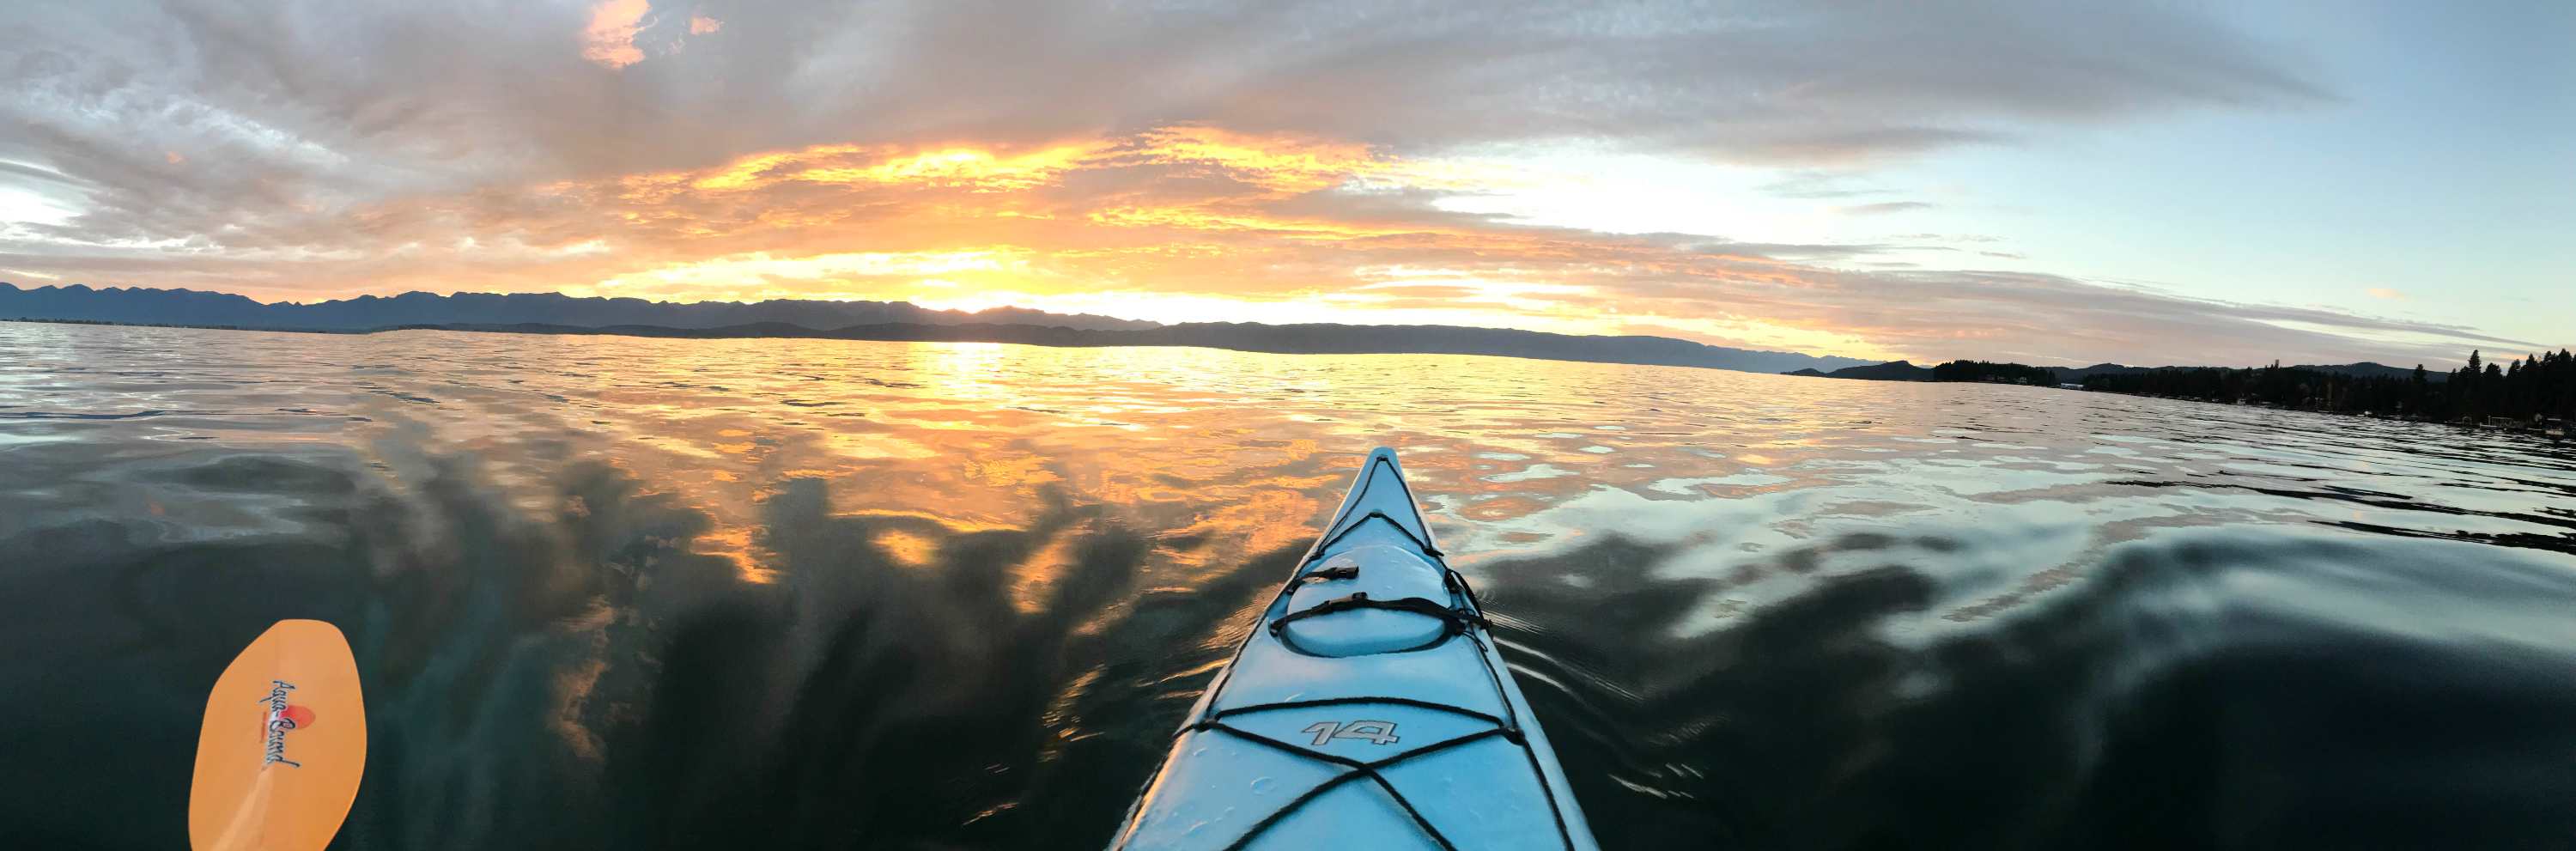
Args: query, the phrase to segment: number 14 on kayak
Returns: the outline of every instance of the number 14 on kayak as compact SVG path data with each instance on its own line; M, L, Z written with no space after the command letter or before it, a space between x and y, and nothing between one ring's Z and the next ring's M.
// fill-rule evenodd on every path
M1372 451L1331 523L1262 613L1256 627L1199 699L1111 845L1112 849L1336 849L1545 849L1593 851L1595 843L1542 730L1492 641L1482 609L1465 579L1447 566L1416 506L1392 449Z

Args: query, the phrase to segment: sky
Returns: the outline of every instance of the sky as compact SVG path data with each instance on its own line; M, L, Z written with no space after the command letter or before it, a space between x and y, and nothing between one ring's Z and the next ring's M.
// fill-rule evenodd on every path
M942 309L1009 305L1164 321L1434 323L1679 337L1720 345L1926 362L1968 357L2039 363L2459 362L2471 348L2520 353L2576 343L2576 17L2568 2L2158 4L1783 2L1364 2L664 0L389 2L32 0L0 5L0 282L198 288L294 302L409 291L558 292L684 301L804 298L907 300Z

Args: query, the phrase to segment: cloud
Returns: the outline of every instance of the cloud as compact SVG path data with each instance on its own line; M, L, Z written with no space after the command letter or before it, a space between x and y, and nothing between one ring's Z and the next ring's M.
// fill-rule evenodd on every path
M1004 299L1169 318L1304 315L1678 334L1716 342L1857 354L2154 360L2177 346L2243 362L2392 356L2370 338L2483 339L2467 329L2180 298L2067 278L1868 266L1920 262L1924 246L1762 243L1713 234L1606 234L1443 209L1443 199L1509 190L1528 170L1488 151L1581 140L1659 156L1788 169L1775 194L1820 199L1886 197L1850 168L1962 145L2008 144L2037 128L2123 124L2179 110L2328 102L2293 52L2247 38L2182 7L1999 2L1942 5L1755 2L1716 12L1688 2L1608 4L1360 2L1007 3L970 1L760 3L287 0L252 4L12 4L0 59L0 198L9 210L59 211L0 222L0 266L76 281L211 288L293 299L415 289L558 290L692 298L801 294ZM1854 214L1920 209L1923 202L1895 200L1846 206Z
M1889 190L1872 186L1856 185L1857 177L1851 172L1825 169L1804 168L1792 170L1781 177L1756 187L1756 191L1775 197L1795 199L1840 199L1889 194Z
M1838 212L1849 215L1877 215L1933 208L1937 205L1928 202L1914 201L1897 201L1846 206L1835 208Z
M2394 289L2378 287L2365 289L2366 294L2376 299L2389 300L2404 300L2408 298L2406 294Z
M1689 234L1610 234L1441 210L1440 199L1492 177L1476 160L1416 160L1328 139L1181 127L1013 149L832 145L759 153L705 167L493 188L353 209L265 247L145 244L26 255L0 240L0 261L57 274L285 294L272 282L289 280L335 293L351 289L531 289L686 300L791 296L916 299L946 307L1009 304L1150 318L1451 322L1589 333L1666 333L1722 344L1915 359L1981 356L2053 363L2405 359L2439 362L2472 345L2523 345L2459 327L2300 308L2212 301L2044 274L1923 270L1890 256L1924 246L1764 244ZM331 243L302 235L337 230Z
M263 129L268 143L308 142L363 164L465 170L463 177L697 166L735 154L828 142L1037 141L1195 123L1259 132L1300 132L1418 151L1500 142L1588 137L1733 161L1838 162L2010 139L2030 125L2111 122L2192 106L2293 103L2327 98L2285 52L2173 7L2089 8L2037 2L1912 7L1758 1L1720 15L1686 2L1569 7L1536 1L1481 4L1469 15L1448 4L1395 2L1017 3L947 0L862 4L819 1L748 4L725 12L722 38L669 49L715 18L687 3L608 0L594 4L289 0L245 5L22 4L10 13L31 37L0 45L13 85L0 102L14 123L65 131L12 152L48 161L192 130L186 114L207 108ZM327 185L351 166L316 163L269 177ZM82 116L102 107L125 114L103 126Z
M620 68L642 61L646 56L633 42L649 9L648 0L603 0L591 8L589 24L584 32L583 58L611 68Z
M1757 3L1720 15L1683 2L1565 8L1546 2L1495 2L1466 15L1442 4L1367 2L1182 3L1145 10L1125 3L779 2L728 9L720 37L697 38L715 18L691 3L292 0L242 5L16 4L9 29L37 36L0 41L0 123L0 161L41 165L79 183L36 188L89 210L73 237L151 239L277 227L305 212L488 186L706 166L752 152L826 144L1018 146L1190 125L1329 138L1416 155L1491 144L1587 139L1717 161L1838 164L2011 138L2030 125L2115 122L2193 106L2313 101L2326 96L2278 51L2174 8L2082 10L2050 3L1969 5L1946 13L1837 4ZM177 179L159 158L172 149L223 165Z

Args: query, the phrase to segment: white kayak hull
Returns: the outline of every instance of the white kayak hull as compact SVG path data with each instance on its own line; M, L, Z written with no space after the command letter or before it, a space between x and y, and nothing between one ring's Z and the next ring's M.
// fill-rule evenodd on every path
M1110 847L1138 851L1218 849L1538 849L1589 851L1597 848L1552 750L1499 653L1468 584L1441 561L1391 449L1373 450L1339 511L1229 663L1198 701Z

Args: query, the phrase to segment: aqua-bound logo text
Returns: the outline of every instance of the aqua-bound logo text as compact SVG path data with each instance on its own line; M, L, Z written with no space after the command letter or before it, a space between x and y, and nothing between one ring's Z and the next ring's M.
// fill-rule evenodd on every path
M309 707L289 703L288 693L296 689L295 685L286 681L273 679L271 690L260 700L268 709L262 727L264 746L262 768L277 764L300 768L302 763L286 757L286 734L290 731L311 726L316 718Z

